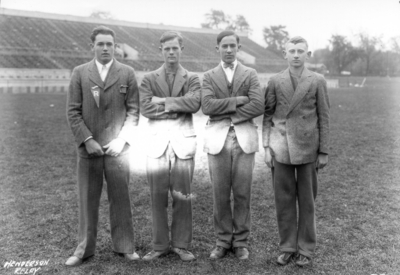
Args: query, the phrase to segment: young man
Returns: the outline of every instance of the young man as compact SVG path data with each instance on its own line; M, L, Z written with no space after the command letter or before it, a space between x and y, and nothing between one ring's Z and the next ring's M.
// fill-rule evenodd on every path
M179 32L169 31L163 34L160 39L160 50L165 62L163 66L157 70L145 75L140 87L141 114L148 118L150 134L147 140L147 177L151 193L153 228L153 250L143 257L144 260L152 260L169 253L170 243L167 211L169 190L173 199L172 210L171 241L172 251L178 254L183 261L190 261L195 259L194 255L187 250L191 247L192 235L192 202L191 185L194 168L194 158L196 151L196 136L193 124L192 114L199 110L201 98L201 89L198 76L187 71L179 63L184 46L182 37Z
M293 37L287 43L283 54L288 63L289 68L272 77L269 82L266 93L266 104L263 122L263 145L265 149L265 163L271 168L274 188L281 252L276 261L283 266L293 258L298 266L310 265L315 250L316 240L315 207L314 203L317 193L317 169L323 168L328 162L329 124L329 101L325 78L321 75L307 70L304 66L305 61L310 57L311 53L308 49L307 41L301 37ZM299 216L297 219L296 200L299 206Z
M73 266L81 264L83 260L93 255L95 251L99 205L103 182L103 173L107 182L107 191L110 204L110 223L113 246L115 252L123 254L129 260L136 260L140 257L135 253L132 217L128 186L130 172L128 155L129 143L139 119L139 93L134 70L114 59L115 43L115 35L112 29L101 26L94 29L91 35L91 46L95 56L94 60L79 66L73 70L69 88L67 103L67 116L69 124L75 138L78 154L78 166L79 224L78 246L73 255L67 260L66 265Z
M210 176L213 185L214 207L214 226L217 237L216 248L211 252L210 259L218 259L224 257L229 249L233 248L237 258L241 260L249 259L248 240L250 233L251 214L250 212L252 173L253 173L255 152L259 149L257 127L252 119L264 113L264 101L256 71L243 65L235 57L241 46L239 38L233 31L223 31L217 37L217 44L216 48L221 58L221 63L215 68L204 74L202 93L202 109L204 114L210 116L206 127L204 149L208 156ZM234 207L232 214L231 201L231 192L233 192Z

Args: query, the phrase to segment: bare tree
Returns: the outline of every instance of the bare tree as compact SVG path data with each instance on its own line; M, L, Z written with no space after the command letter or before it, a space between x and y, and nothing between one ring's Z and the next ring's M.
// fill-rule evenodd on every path
M339 75L347 66L348 66L357 59L358 59L360 55L360 51L353 47L353 45L349 42L345 36L339 35L332 35L330 41L329 39L330 45L330 52L333 68Z
M263 32L264 39L267 44L267 49L272 51L279 55L281 54L285 46L285 44L289 39L289 35L288 31L285 30L286 26L280 25L273 26L272 24L268 29L268 27L264 27Z
M398 37L393 37L390 39L391 43L391 48L393 52L398 53L400 54L400 36L396 36Z
M248 22L244 16L242 15L237 15L235 20L234 21L235 30L241 31L245 31L250 32L252 31Z
M227 19L224 12L221 10L217 10L211 9L210 13L206 13L205 15L206 19L206 22L200 25L204 26L218 29L220 27L221 23L222 25L227 24Z
M374 37L364 33L362 33L358 34L358 35L360 42L361 56L365 61L366 62L365 73L366 75L370 74L370 66L372 58L378 53L378 48L384 46L380 37Z
M202 28L219 29L223 29L237 31L246 31L251 32L251 29L249 24L246 19L243 15L237 15L235 20L229 15L225 14L223 11L219 10L214 10L212 8L210 12L205 14L206 22L200 24Z

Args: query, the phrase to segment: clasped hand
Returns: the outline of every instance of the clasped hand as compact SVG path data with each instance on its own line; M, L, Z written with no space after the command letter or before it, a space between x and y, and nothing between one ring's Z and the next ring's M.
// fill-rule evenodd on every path
M104 154L116 157L117 156L121 153L124 147L126 142L123 139L119 138L115 138L117 139L114 139L109 143L102 147L101 146L97 141L93 139L89 139L89 140L85 142L85 145L87 152L89 156L93 156L95 157L104 155Z

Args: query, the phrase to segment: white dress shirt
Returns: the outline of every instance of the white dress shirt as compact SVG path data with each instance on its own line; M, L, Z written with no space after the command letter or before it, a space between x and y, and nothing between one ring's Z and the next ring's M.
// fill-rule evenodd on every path
M95 62L97 67L101 78L103 82L104 82L106 78L110 68L113 62L113 58L110 62L104 65L99 62L96 59ZM103 68L104 66L104 70Z
M237 66L237 59L234 59L236 60L232 63L233 65L233 69L229 68L224 68L224 63L225 62L221 61L221 66L225 73L230 84L231 83L232 83L234 73Z

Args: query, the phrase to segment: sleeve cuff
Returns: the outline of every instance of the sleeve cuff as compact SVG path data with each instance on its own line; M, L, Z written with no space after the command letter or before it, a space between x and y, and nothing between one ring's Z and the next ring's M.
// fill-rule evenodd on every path
M89 137L85 139L83 143L84 143L89 140L94 138L92 137L94 136L89 136Z

